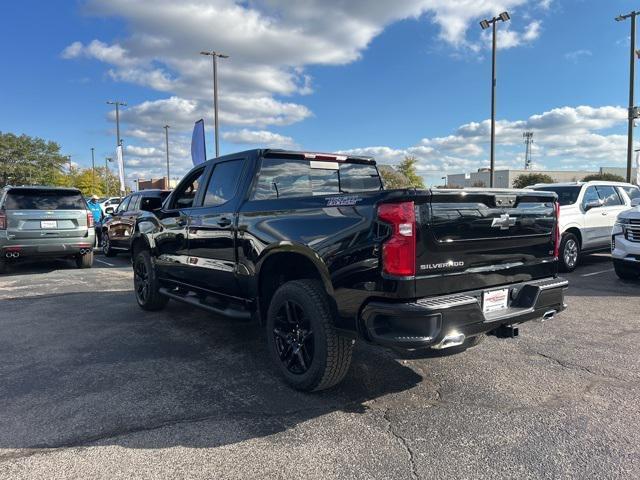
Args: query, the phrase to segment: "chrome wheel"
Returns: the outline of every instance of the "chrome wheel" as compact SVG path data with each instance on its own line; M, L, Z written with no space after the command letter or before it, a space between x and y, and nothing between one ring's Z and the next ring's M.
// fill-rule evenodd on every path
M299 304L290 300L284 303L278 312L273 333L276 350L280 360L289 372L299 375L305 373L311 366L314 354L313 333L311 329L310 322L303 309Z
M572 268L576 265L578 258L578 247L576 241L570 238L566 241L563 253L564 262L567 267Z
M149 296L149 273L146 265L144 261L140 259L138 259L135 264L134 271L134 287L138 301L143 304L146 302Z

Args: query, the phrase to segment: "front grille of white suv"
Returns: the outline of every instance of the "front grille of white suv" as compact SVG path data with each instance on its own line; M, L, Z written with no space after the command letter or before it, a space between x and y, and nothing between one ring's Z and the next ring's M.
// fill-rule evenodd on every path
M627 240L634 242L640 242L640 220L630 220L629 224L626 228L626 236Z

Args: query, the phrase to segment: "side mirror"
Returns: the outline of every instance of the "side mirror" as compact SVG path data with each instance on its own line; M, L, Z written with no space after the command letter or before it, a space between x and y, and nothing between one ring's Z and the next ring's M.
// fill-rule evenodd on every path
M108 215L113 215L115 211L113 207L108 207L106 208L105 209L105 214Z
M631 207L635 207L640 206L640 197L637 197L631 200Z
M596 200L591 200L593 201L586 202L584 205L584 210L587 211L593 208L597 208L601 206L601 205L600 201Z

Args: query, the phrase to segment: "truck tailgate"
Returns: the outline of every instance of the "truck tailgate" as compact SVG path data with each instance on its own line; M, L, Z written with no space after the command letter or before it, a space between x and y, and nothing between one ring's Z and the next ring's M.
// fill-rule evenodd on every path
M471 191L433 190L429 200L417 205L416 296L428 296L496 286L552 276L557 272L557 263L554 259L554 249L556 217L555 208L555 196L547 192L521 191L509 190Z

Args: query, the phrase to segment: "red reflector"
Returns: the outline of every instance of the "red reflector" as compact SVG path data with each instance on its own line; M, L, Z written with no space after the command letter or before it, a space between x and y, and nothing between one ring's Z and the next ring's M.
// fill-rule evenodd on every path
M558 201L554 204L555 206L556 222L555 227L554 250L554 259L558 259L559 255L559 251L561 238L560 231L560 205Z
M87 226L90 228L94 227L95 223L94 222L94 218L92 213L91 212L87 212Z
M392 233L390 237L383 245L382 257L383 259L383 271L391 275L404 276L414 276L416 269L416 230L414 202L402 202L396 203L383 204L378 207L378 218L382 221L391 225L392 229Z
M0 230L6 230L7 226L7 219L5 214L4 213L0 213Z

